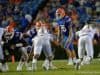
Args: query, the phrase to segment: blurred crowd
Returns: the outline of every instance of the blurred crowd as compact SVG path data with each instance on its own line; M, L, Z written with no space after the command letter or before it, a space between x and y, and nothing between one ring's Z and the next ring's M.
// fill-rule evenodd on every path
M100 1L98 0L47 0L49 1L43 0L37 0L39 1L35 0L0 0L0 27L5 27L9 25L14 24L16 28L16 30L23 32L24 30L28 30L27 29L30 25L34 23L34 21L40 18L45 18L49 20L52 24L55 23L55 12L57 8L62 7L66 10L67 15L69 15L72 19L73 23L79 27L83 26L86 23L91 19L92 20L98 24L100 24Z
M90 19L95 21L96 22L100 23L100 1L98 0L49 0L49 1L43 9L39 11L37 18L43 17L48 18L52 23L54 21L55 17L55 12L57 8L62 7L66 10L67 15L69 15L72 19L74 24L82 26L80 25L84 25L84 23L86 23L89 19L90 21Z
M0 0L0 27L4 27L4 28L9 25L10 25L14 26L16 31L21 31L22 32L26 30L29 25L32 25L30 24L34 21L33 20L35 17L37 13L37 11L38 11L41 4L42 3L46 1L43 0L39 0L37 3L37 0Z

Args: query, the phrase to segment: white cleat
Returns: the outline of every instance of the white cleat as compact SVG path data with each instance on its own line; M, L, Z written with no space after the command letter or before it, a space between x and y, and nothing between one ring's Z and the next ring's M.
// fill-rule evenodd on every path
M85 64L84 65L90 64L90 63L92 59L93 58L85 56L81 64L81 65Z
M85 65L84 61L82 61L81 64L81 66Z
M2 65L2 72L7 72L9 69L7 63L3 64Z
M57 67L52 64L50 65L50 69L55 70L53 69L57 69Z
M18 71L22 71L22 67L19 66L18 65L16 70Z
M73 62L68 62L67 66L68 65L73 65Z
M49 64L43 64L42 66L44 70L49 70L50 68Z
M67 66L68 65L73 65L74 64L72 59L69 58Z

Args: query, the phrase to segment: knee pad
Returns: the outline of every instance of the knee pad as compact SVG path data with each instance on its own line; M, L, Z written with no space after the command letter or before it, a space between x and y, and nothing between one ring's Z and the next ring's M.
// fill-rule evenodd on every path
M23 55L21 59L23 61L23 63L26 59Z

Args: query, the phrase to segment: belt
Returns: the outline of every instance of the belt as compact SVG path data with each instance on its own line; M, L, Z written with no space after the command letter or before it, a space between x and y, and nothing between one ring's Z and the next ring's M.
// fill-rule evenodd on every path
M85 36L89 34L82 34L84 35L79 35L81 36Z
M88 34L82 34L84 35L79 35L82 36L92 36Z

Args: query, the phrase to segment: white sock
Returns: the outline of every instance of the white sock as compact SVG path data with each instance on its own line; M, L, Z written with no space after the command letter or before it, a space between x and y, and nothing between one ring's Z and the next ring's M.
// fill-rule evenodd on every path
M72 58L70 58L69 57L68 62L72 62Z
M49 60L47 59L45 59L44 64L50 63L49 62Z
M26 69L27 68L29 67L29 63L27 62L25 62Z
M18 65L18 67L23 67L24 63L25 62L20 61Z
M35 70L37 69L37 59L33 58L32 63L32 69Z

